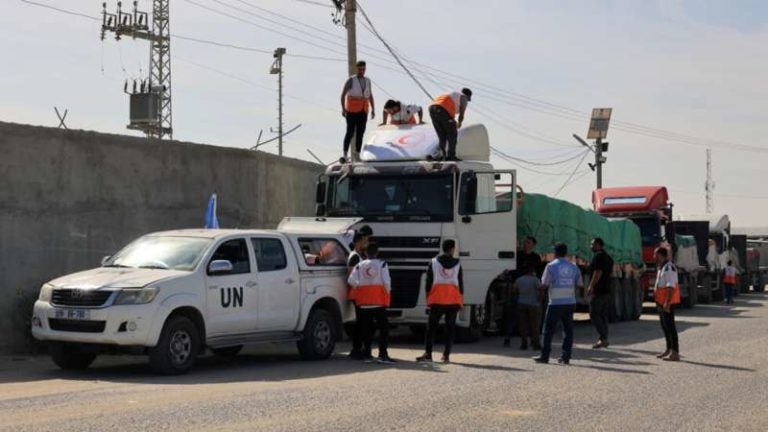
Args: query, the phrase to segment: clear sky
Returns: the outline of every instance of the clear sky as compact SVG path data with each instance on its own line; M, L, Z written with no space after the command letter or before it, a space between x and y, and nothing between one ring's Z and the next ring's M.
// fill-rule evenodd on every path
M614 107L604 177L605 186L656 184L668 185L677 213L704 213L705 148L713 148L716 213L728 213L735 226L767 225L768 195L764 181L768 159L768 2L759 0L573 0L418 0L359 0L379 31L404 57L432 94L467 86L476 91L465 122L487 124L493 145L508 155L537 163L560 162L583 151L570 134L586 134L591 107ZM309 160L308 148L328 163L340 155L344 125L339 106L339 95L346 76L345 30L332 22L330 0L171 0L171 30L172 34L252 48L248 51L203 44L177 38L172 40L174 135L180 140L234 147L252 147L260 130L268 137L277 117L276 76L268 74L274 48L285 47L285 128L302 123L301 129L286 137L285 154ZM0 120L50 126L59 124L52 107L69 108L68 127L128 134L128 98L122 91L124 79L146 76L149 46L143 41L100 39L100 22L37 7L18 0L0 0L0 51L4 56L0 69ZM595 179L585 162L546 166L512 163L494 157L496 166L518 169L520 184L528 191L555 194L574 173L558 196L588 208ZM379 112L387 97L427 105L429 100L402 71L368 30L359 26L360 58L368 60ZM101 16L101 0L34 0L92 16ZM140 9L151 10L150 0L139 0ZM276 153L276 144L267 145L264 150Z

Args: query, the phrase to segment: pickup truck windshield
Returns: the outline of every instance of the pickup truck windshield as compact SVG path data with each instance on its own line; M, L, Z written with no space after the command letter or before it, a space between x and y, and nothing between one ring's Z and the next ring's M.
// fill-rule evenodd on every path
M365 176L349 176L341 179L330 177L330 183L327 215L332 216L360 216L368 220L388 221L437 221L444 222L453 220L453 175L367 175Z
M186 237L145 236L131 243L115 255L106 263L104 267L123 267L168 269L186 271L192 271L200 261L212 241L211 239Z

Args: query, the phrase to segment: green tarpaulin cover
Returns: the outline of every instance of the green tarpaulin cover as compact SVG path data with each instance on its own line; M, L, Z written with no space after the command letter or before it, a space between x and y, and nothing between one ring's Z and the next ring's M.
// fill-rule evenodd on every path
M518 222L517 235L520 240L531 235L537 239L537 253L551 253L554 243L563 242L567 244L570 254L589 261L592 257L590 241L597 236L605 241L605 249L617 264L630 264L642 266L640 229L630 220L609 220L593 211L584 209L571 203L539 194L525 194L523 202L518 211Z

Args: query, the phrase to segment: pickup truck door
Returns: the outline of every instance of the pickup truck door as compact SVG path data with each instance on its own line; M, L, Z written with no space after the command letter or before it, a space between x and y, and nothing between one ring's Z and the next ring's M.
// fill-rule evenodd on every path
M257 315L257 276L249 245L245 238L228 239L218 245L206 265L205 281L207 296L207 310L206 329L208 336L227 334L247 333L255 331ZM209 274L208 267L214 260L226 260L232 263L233 269L229 273Z
M279 236L260 235L251 237L251 244L253 248L259 275L257 326L258 331L289 331L294 330L297 324L300 307L300 285L298 268L295 257L286 238Z

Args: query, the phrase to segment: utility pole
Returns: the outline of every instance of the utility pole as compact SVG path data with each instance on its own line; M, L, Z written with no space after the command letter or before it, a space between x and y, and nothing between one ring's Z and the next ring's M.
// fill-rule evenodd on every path
M138 39L150 41L150 67L148 85L142 83L140 91L136 91L136 82L130 94L130 122L127 128L142 131L148 136L162 139L166 137L172 139L171 67L170 56L169 0L153 0L152 27L150 31L147 12L138 11L137 2L133 2L133 12L122 12L122 2L117 2L117 13L108 13L106 1L103 5L101 39L104 40L107 31L115 33L116 40L120 40L123 35ZM128 93L126 82L125 92Z
M706 179L705 186L706 208L706 213L710 214L714 211L713 198L713 192L715 187L715 183L713 179L712 170L711 149L706 149Z
M273 56L275 59L270 69L270 74L278 74L278 152L281 157L283 153L283 78L282 59L287 50L284 48L277 48L274 52Z
M356 34L356 13L357 9L356 0L345 0L345 26L347 30L347 41L348 63L348 75L351 76L356 73L357 53Z

